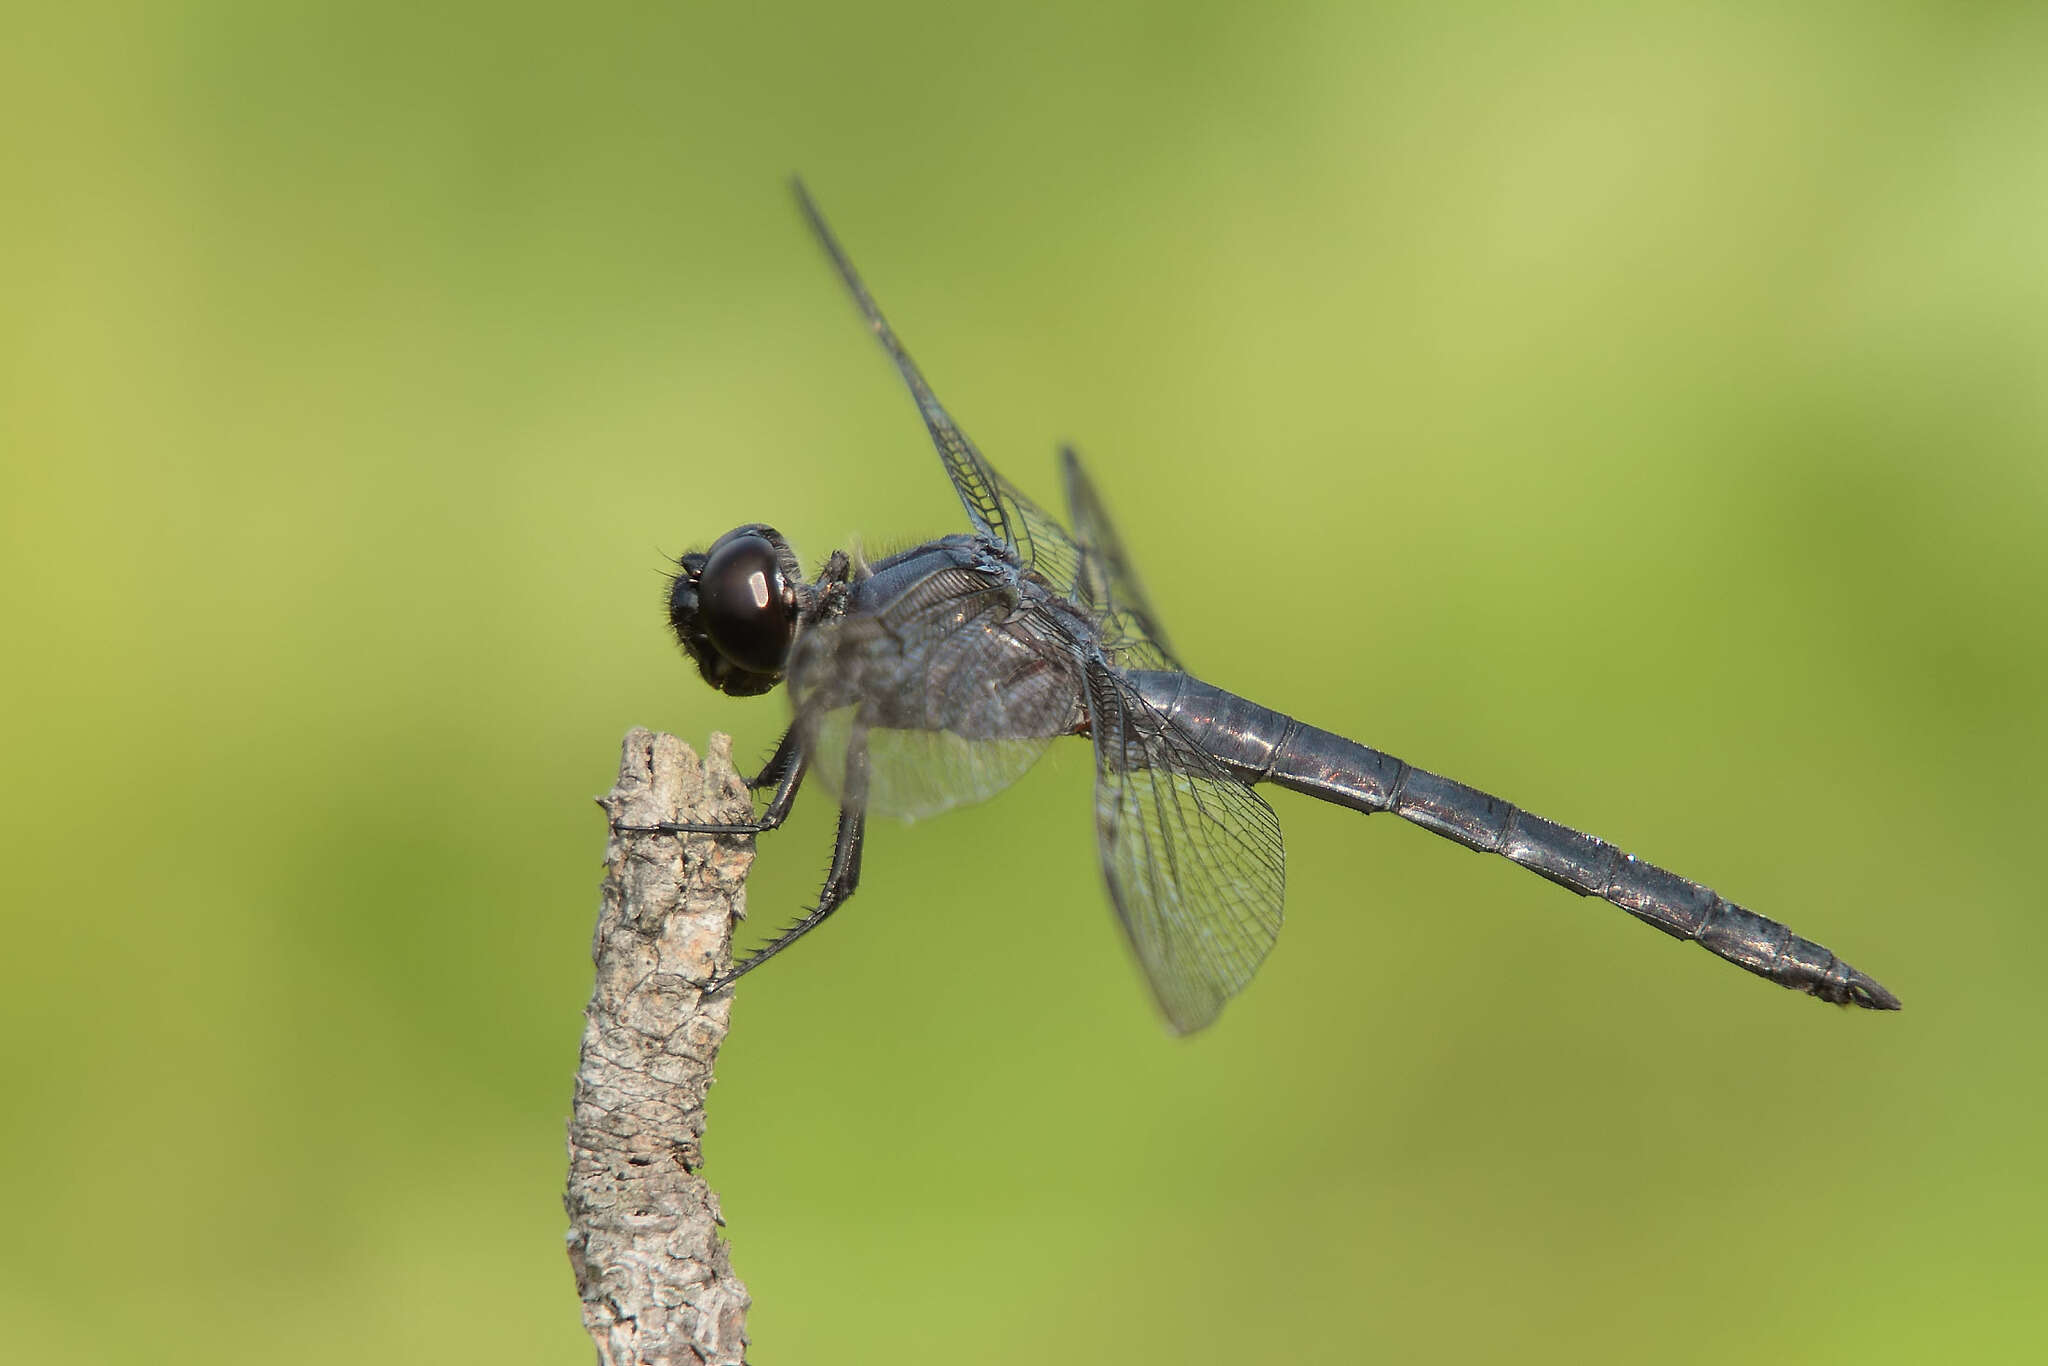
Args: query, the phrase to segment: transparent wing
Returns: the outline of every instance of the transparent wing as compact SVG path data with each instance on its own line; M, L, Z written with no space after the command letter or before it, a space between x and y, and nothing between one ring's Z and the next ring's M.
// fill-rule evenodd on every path
M964 567L949 567L931 575L877 612L853 614L801 637L787 680L816 776L844 798L844 756L855 725L865 728L869 768L864 806L871 813L911 820L986 799L1016 780L1033 764L1054 736L1077 732L1082 713L1077 665L1045 636L1030 612L1018 613L1013 589L987 575Z
M868 789L858 804L872 814L912 822L958 807L983 802L1020 778L1044 753L1049 740L966 740L947 732L883 729L866 731ZM850 707L822 714L807 729L818 758L812 771L836 797L845 798L843 774L857 713Z
M1081 553L1071 537L1048 515L1001 477L951 419L892 330L800 180L792 186L806 220L916 402L944 466L976 530L1015 549L1021 563L1063 595L1072 593L1081 571Z
M1227 1000L1249 980L1276 940L1283 919L1284 845L1279 822L1265 800L1230 774L1112 672L1098 668L1089 680L1088 699L1097 760L1097 833L1102 866L1119 918L1158 1002L1176 1033L1188 1033L1211 1023Z
M1073 593L1099 617L1104 648L1119 667L1182 670L1102 502L1072 446L1063 446L1060 454L1071 525L1080 550L1080 571Z

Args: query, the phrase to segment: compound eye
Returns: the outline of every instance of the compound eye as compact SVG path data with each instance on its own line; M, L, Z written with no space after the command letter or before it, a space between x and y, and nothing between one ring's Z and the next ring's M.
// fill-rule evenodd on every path
M728 536L709 553L697 583L701 625L721 655L744 671L767 675L781 674L794 637L795 605L781 570L777 549L766 537L749 532Z

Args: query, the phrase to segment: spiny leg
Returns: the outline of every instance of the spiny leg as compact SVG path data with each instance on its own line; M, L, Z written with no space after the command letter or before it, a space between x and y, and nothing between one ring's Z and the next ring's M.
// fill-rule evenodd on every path
M748 788L755 791L771 786L778 786L787 774L791 765L801 760L802 743L801 739L803 727L794 724L785 731L773 753L756 775L745 780Z
M774 783L774 794L760 815L753 821L721 824L711 823L662 822L646 825L613 825L615 833L753 835L774 830L786 821L808 767L808 757L800 737L800 727L793 725L785 735L762 772L746 784L753 790Z
M781 931L773 940L752 952L731 967L701 985L705 992L721 990L781 952L820 924L853 895L859 881L865 822L865 804L869 771L864 727L856 726L847 750L842 802L832 860L816 907Z

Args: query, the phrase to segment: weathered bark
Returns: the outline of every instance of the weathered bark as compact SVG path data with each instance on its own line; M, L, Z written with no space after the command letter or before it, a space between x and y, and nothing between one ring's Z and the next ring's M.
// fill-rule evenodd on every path
M603 1366L723 1366L744 1361L748 1293L731 1268L717 1197L700 1175L705 1096L729 1021L731 992L706 998L691 985L729 962L732 924L744 913L744 882L754 856L750 838L613 833L607 847L602 903L593 944L595 987L588 1007L568 1137L571 1162L564 1202L571 1224L567 1247L583 1304L583 1318ZM731 765L729 738L714 734L703 763L677 738L636 728L625 737L618 783L602 803L616 824L744 821L752 815L746 789Z

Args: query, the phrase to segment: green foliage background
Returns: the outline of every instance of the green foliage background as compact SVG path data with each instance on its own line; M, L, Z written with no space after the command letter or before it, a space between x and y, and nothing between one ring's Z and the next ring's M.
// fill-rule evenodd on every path
M787 5L183 4L18 12L0 49L0 462L6 917L0 1351L15 1361L585 1361L557 1198L604 828L592 804L635 722L766 752L782 711L709 696L663 636L661 557L765 518L815 560L854 535L896 544L961 525L910 407L798 224L783 178L802 170L942 395L1006 473L1050 497L1056 440L1081 442L1185 655L1213 680L1606 836L1796 925L1901 992L1902 1016L1849 1015L1776 990L1491 859L1286 795L1291 923L1266 971L1208 1034L1166 1038L1115 935L1089 846L1086 751L1052 760L994 805L873 835L863 893L838 921L742 991L707 1140L764 1361L2020 1360L2044 1340L2044 686L2048 509L2048 28L2039 5ZM830 823L819 801L763 850L755 922L778 922L815 890Z

